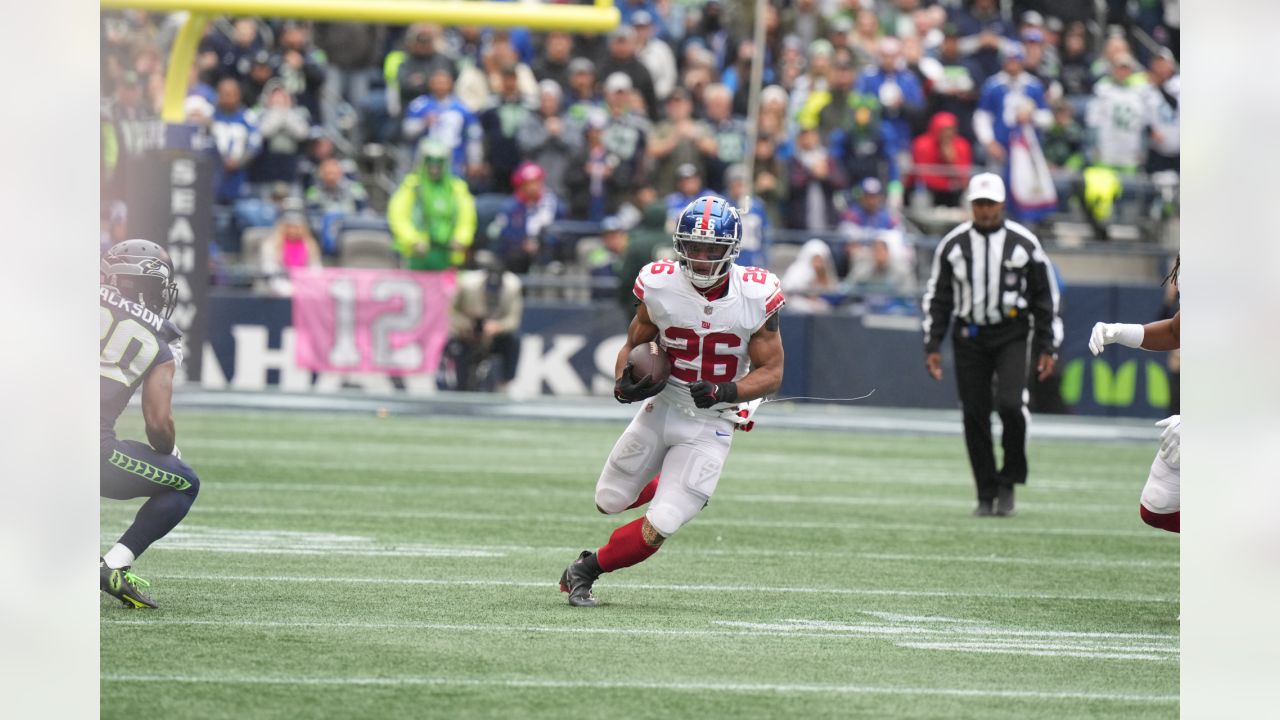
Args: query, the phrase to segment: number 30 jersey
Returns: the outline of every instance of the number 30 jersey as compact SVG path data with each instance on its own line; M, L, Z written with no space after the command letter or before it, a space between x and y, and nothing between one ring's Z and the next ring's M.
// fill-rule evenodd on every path
M104 285L100 289L100 441L105 443L115 439L114 424L145 377L153 368L171 360L181 362L181 332L176 326L145 307L122 296L116 288Z
M764 268L734 266L730 272L725 293L717 300L709 300L700 294L673 261L657 261L645 266L638 275L632 292L646 307L650 318L659 330L658 342L667 352L672 368L671 378L661 396L676 404L689 408L695 408L687 386L699 380L715 383L737 381L750 371L749 340L785 302L778 277ZM721 404L703 412L715 414L729 405Z

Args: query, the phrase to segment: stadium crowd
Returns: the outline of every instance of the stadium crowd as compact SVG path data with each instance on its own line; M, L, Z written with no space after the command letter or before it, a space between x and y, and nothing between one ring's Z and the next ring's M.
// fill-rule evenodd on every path
M864 284L879 293L914 294L914 258L903 231L932 210L960 207L968 176L985 168L1001 173L1010 189L1009 215L1033 227L1064 211L1084 217L1102 232L1117 203L1134 203L1142 214L1174 213L1179 159L1177 2L1111 0L1101 12L1093 4L1053 0L784 0L767 6L764 47L751 43L749 5L719 0L617 0L624 24L604 36L473 27L389 26L234 18L209 23L190 72L184 111L215 171L215 281L226 281L230 257L256 264L262 291L287 293L287 268L343 260L343 233L379 226L406 268L462 267L482 246L518 275L566 262L602 278L626 274L629 235L661 236L685 204L707 190L739 198L749 179L755 196L746 216L742 263L768 265L781 273L796 259L791 291L817 300ZM134 159L166 142L160 113L168 52L183 17L130 11L102 13L103 244L123 239ZM746 122L751 57L759 50L764 61L758 136L749 148ZM816 247L771 258L769 241L785 236L798 241L821 236L827 248Z

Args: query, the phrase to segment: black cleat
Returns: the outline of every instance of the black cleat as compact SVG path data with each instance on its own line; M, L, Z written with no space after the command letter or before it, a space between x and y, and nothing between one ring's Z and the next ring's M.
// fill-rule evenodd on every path
M995 508L995 516L1007 517L1015 514L1014 485L1003 485L999 487Z
M596 607L599 603L592 593L592 586L598 575L593 574L584 564L584 559L592 555L591 551L583 551L578 558L565 569L560 580L560 591L569 594L568 601L570 605L581 607Z
M100 587L101 591L118 599L128 608L134 609L149 608L158 608L158 604L146 594L140 590L139 586L148 587L151 583L131 573L129 566L116 569L108 568L104 563L100 562Z
M993 504L993 500L989 499L979 499L977 507L973 512L973 515L977 517L989 517L994 515Z

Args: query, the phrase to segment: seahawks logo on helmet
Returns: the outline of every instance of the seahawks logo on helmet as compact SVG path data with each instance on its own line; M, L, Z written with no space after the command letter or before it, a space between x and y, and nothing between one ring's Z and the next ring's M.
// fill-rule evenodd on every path
M673 237L675 252L682 271L692 284L700 288L711 288L727 276L733 263L739 255L742 236L742 224L737 209L720 196L706 195L693 201L680 214Z
M141 239L130 239L112 246L102 257L100 269L103 283L119 290L122 296L139 303L166 319L170 317L176 305L177 288L172 261L166 251L156 243Z

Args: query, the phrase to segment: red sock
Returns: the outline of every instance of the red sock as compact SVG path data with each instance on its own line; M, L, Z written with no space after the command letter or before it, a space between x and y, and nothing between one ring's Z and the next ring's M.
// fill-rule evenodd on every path
M641 491L634 503L630 505L627 509L634 509L651 501L656 491L659 479L659 476L655 476Z
M1155 513L1140 505L1140 513L1142 518L1145 523L1153 527L1180 534L1180 511L1166 514Z
M641 529L646 519L642 516L616 529L611 536L607 544L597 551L596 557L601 569L605 572L610 572L640 563L655 553L659 548L647 544L644 540Z

